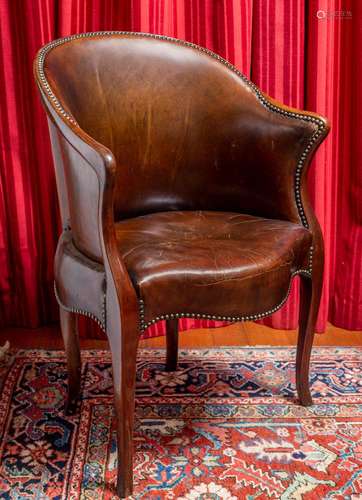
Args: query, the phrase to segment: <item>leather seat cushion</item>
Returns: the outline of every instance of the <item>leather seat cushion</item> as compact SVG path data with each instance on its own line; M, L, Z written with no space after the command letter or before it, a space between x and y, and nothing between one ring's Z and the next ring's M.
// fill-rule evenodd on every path
M279 305L288 293L292 273L301 268L306 259L311 242L311 233L303 226L285 221L268 219L230 212L202 211L173 211L145 215L117 222L116 229L119 250L139 296L144 302L146 323L168 314L204 314L230 318L261 313Z

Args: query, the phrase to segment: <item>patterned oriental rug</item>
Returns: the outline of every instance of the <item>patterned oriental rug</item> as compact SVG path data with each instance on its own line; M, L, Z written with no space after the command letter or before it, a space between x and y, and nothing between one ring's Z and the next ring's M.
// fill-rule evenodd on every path
M141 350L139 355L135 428L134 499L223 500L260 500L272 498L285 500L314 499L362 499L362 348L314 348L312 377L315 406L303 409L295 402L294 367L294 349L253 347L180 351L180 370L170 374L164 372L164 350ZM90 499L115 499L114 487L116 468L116 455L110 357L105 351L83 351L83 393L79 414L69 417L64 416L63 410L67 379L63 352L19 351L7 354L0 367L2 394L0 410L1 442L0 499L57 499L61 500Z

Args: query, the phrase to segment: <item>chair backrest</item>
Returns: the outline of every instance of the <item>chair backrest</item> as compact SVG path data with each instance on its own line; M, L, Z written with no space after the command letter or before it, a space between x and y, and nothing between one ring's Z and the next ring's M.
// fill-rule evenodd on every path
M250 83L231 66L214 54L190 44L154 36L121 33L110 36L95 35L72 39L55 47L47 53L44 63L44 74L61 104L88 134L111 150L115 156L118 170L115 207L116 219L158 211L181 209L199 209L232 210L298 220L299 215L295 203L288 199L285 207L295 206L291 213L276 212L270 198L282 195L290 198L293 194L295 163L292 158L297 157L307 139L307 124L287 123L283 115L271 112ZM282 168L288 179L284 194L279 191L277 171ZM270 163L270 174L265 177L265 163Z

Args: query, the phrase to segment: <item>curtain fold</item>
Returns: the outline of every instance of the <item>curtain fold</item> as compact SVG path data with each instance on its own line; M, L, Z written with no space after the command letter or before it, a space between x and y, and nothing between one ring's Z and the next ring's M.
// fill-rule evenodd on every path
M362 3L348 0L154 0L4 0L0 4L0 99L1 105L0 208L0 326L16 326L37 327L57 320L58 314L53 292L53 259L60 227L52 161L45 114L41 107L32 75L32 62L36 52L42 45L55 38L85 31L108 30L141 31L169 35L205 46L229 60L268 94L289 105L318 112L330 118L332 125L331 133L316 155L309 177L311 197L323 230L326 249L326 267L323 295L317 330L323 331L328 320L341 327L349 329L362 329L362 228L361 129L362 111L359 96L361 79ZM263 322L278 328L296 328L298 312L297 281L288 302L280 311ZM199 326L214 326L221 323L181 319L181 329ZM82 320L82 330L86 336L100 336L99 330ZM144 336L160 335L165 331L162 322L148 329Z

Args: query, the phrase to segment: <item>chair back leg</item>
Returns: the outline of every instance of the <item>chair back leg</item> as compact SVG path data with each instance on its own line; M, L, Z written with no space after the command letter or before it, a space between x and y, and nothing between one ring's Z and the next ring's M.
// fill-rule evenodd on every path
M65 409L66 414L72 414L75 412L80 393L81 375L81 361L77 323L77 314L66 310L60 307L60 318L61 330L64 343L67 363L68 379L68 394Z
M172 319L170 320L166 320L166 343L167 347L166 362L166 371L168 372L177 371L178 357L178 319Z

